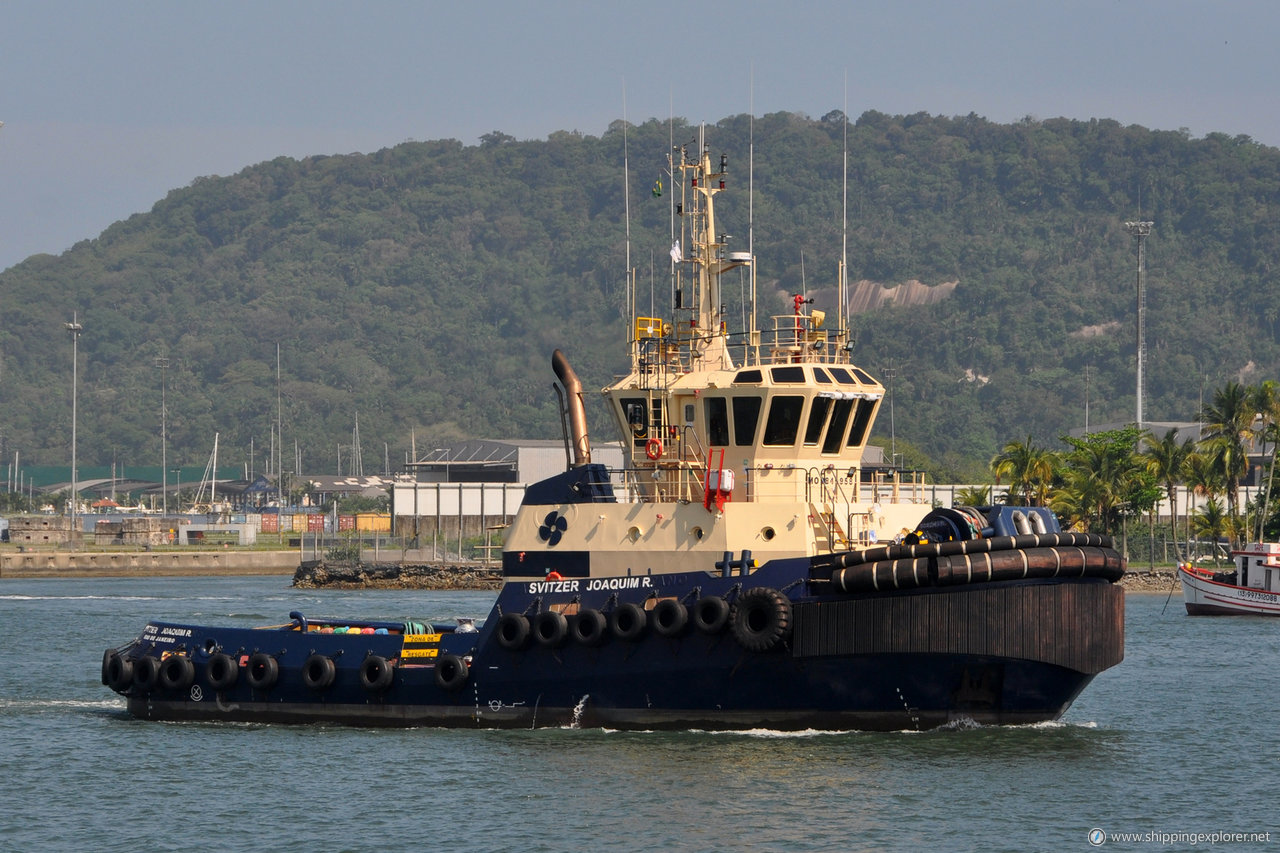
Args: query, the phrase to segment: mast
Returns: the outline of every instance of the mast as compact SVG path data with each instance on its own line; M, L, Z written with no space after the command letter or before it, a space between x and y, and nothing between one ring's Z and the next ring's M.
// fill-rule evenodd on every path
M752 261L749 271L750 291L749 326L744 330L747 334L747 353L754 353L755 361L759 362L759 354L756 348L759 338L757 326L757 304L756 273L754 249L754 68L752 64L749 115L749 162L748 185L748 254Z
M750 261L749 256L728 255L725 235L717 235L713 196L725 188L727 169L727 157L721 155L718 167L712 170L710 149L705 143L705 126L700 130L698 159L695 164L682 157L681 169L685 191L691 195L692 210L684 213L691 218L690 251L682 262L692 266L693 300L693 313L689 321L690 357L702 360L702 369L733 369L735 365L728 350L726 328L720 313L721 295L720 276L726 271Z
M846 346L850 343L847 331L849 326L847 280L847 191L848 155L847 133L849 123L847 111L848 101L847 70L846 69L844 84L844 104L842 112L843 154L842 179L842 242L837 297L838 317L837 340L843 339Z
M627 116L625 79L623 89L623 131L624 153L624 179L625 241L626 298L630 315L635 317L636 307L635 279L632 270L631 253L629 185L629 157L627 137ZM636 333L635 324L631 323L628 332L628 341L630 346L634 346Z

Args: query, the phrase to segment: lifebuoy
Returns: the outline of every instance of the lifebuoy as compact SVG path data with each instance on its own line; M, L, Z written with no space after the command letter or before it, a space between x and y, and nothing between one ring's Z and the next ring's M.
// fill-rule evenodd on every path
M184 655L173 654L161 661L159 676L159 682L164 688L172 690L183 690L190 686L194 678L194 666L189 658Z
M708 634L717 634L723 631L728 623L730 614L730 606L724 598L708 595L698 599L694 606L693 613L693 621L698 630Z
M498 644L508 650L517 651L525 647L530 634L530 625L528 619L520 613L504 613L500 618L495 632Z
M568 625L566 617L561 613L547 609L536 616L533 625L533 634L539 644L548 648L557 648L563 645L568 633Z
M649 439L646 443L645 448L646 456L651 460L656 460L663 456L663 446L661 440L655 437Z
M435 683L442 689L451 691L459 688L465 684L469 676L469 668L465 660L456 655L446 654L437 658L435 668Z
M336 666L332 658L315 652L307 658L302 667L302 680L306 687L315 691L325 690L332 685L336 677Z
M142 692L148 692L154 689L158 682L160 670L160 661L154 657L146 655L136 660L134 665L133 682Z
M647 623L647 614L641 607L633 603L621 603L613 610L609 618L611 630L614 636L621 640L632 642L639 640L643 634Z
M360 669L360 679L363 687L370 692L381 692L390 687L394 676L394 669L386 659L378 655L369 655L362 663Z
M265 653L257 652L248 659L246 679L251 688L261 690L268 690L273 687L278 679L278 664L275 658Z
M686 627L688 620L688 612L686 607L675 599L668 598L659 600L655 605L651 615L655 631L665 637L674 637L679 635Z
M730 620L732 633L739 644L748 651L761 652L768 651L791 633L791 603L779 590L766 587L754 587L743 592L732 606Z
M570 631L575 642L590 647L599 646L607 638L608 620L601 611L591 608L586 608L580 610L570 626Z
M224 691L234 686L238 680L239 668L237 661L227 653L219 652L211 656L205 669L205 678L211 688L217 691Z

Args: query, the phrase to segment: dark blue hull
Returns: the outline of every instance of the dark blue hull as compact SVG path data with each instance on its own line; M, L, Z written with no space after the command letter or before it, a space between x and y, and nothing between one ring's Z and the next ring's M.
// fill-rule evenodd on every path
M1058 719L1094 677L1051 665L956 656L913 656L902 659L833 659L783 673L777 668L745 667L730 679L716 678L712 684L694 682L712 671L691 669L661 677L662 685L625 676L564 679L537 687L527 682L474 688L455 696L441 696L430 688L406 686L377 699L361 695L322 697L282 689L274 696L236 697L214 693L199 701L158 692L128 699L130 713L143 719L296 723L325 723L366 726L496 728L554 726L604 727L621 729L924 730L963 720L992 725L1033 723Z
M1123 656L1123 590L1102 579L1032 580L854 595L782 593L797 567L778 563L741 577L693 573L616 580L508 583L478 633L370 622L387 634L319 633L315 621L271 630L152 623L137 642L104 658L103 681L128 697L129 712L146 719L331 723L376 726L516 727L580 725L632 729L926 729L961 720L987 724L1029 723L1057 719L1097 673ZM711 597L735 602L731 618L705 618L697 604ZM639 630L614 622L628 606L643 614ZM757 625L746 608L751 601L762 602ZM236 662L235 681L227 685L226 659ZM267 657L276 677L266 684Z

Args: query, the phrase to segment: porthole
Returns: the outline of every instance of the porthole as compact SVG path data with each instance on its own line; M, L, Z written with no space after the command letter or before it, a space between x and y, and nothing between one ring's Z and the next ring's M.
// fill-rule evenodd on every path
M771 527L764 527L761 531L762 538L766 541L771 541L776 535L776 531Z
M641 535L641 530L637 527L633 526L628 529L627 538L630 542L637 542Z
M692 528L691 533L694 539L699 541L703 539L704 533L701 527L696 526Z

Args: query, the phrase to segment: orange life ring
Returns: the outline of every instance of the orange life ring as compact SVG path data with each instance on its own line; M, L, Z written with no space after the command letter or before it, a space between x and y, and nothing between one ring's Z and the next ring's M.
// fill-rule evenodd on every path
M651 460L658 460L663 454L663 446L661 440L657 438L650 438L646 443L645 448L646 456Z

